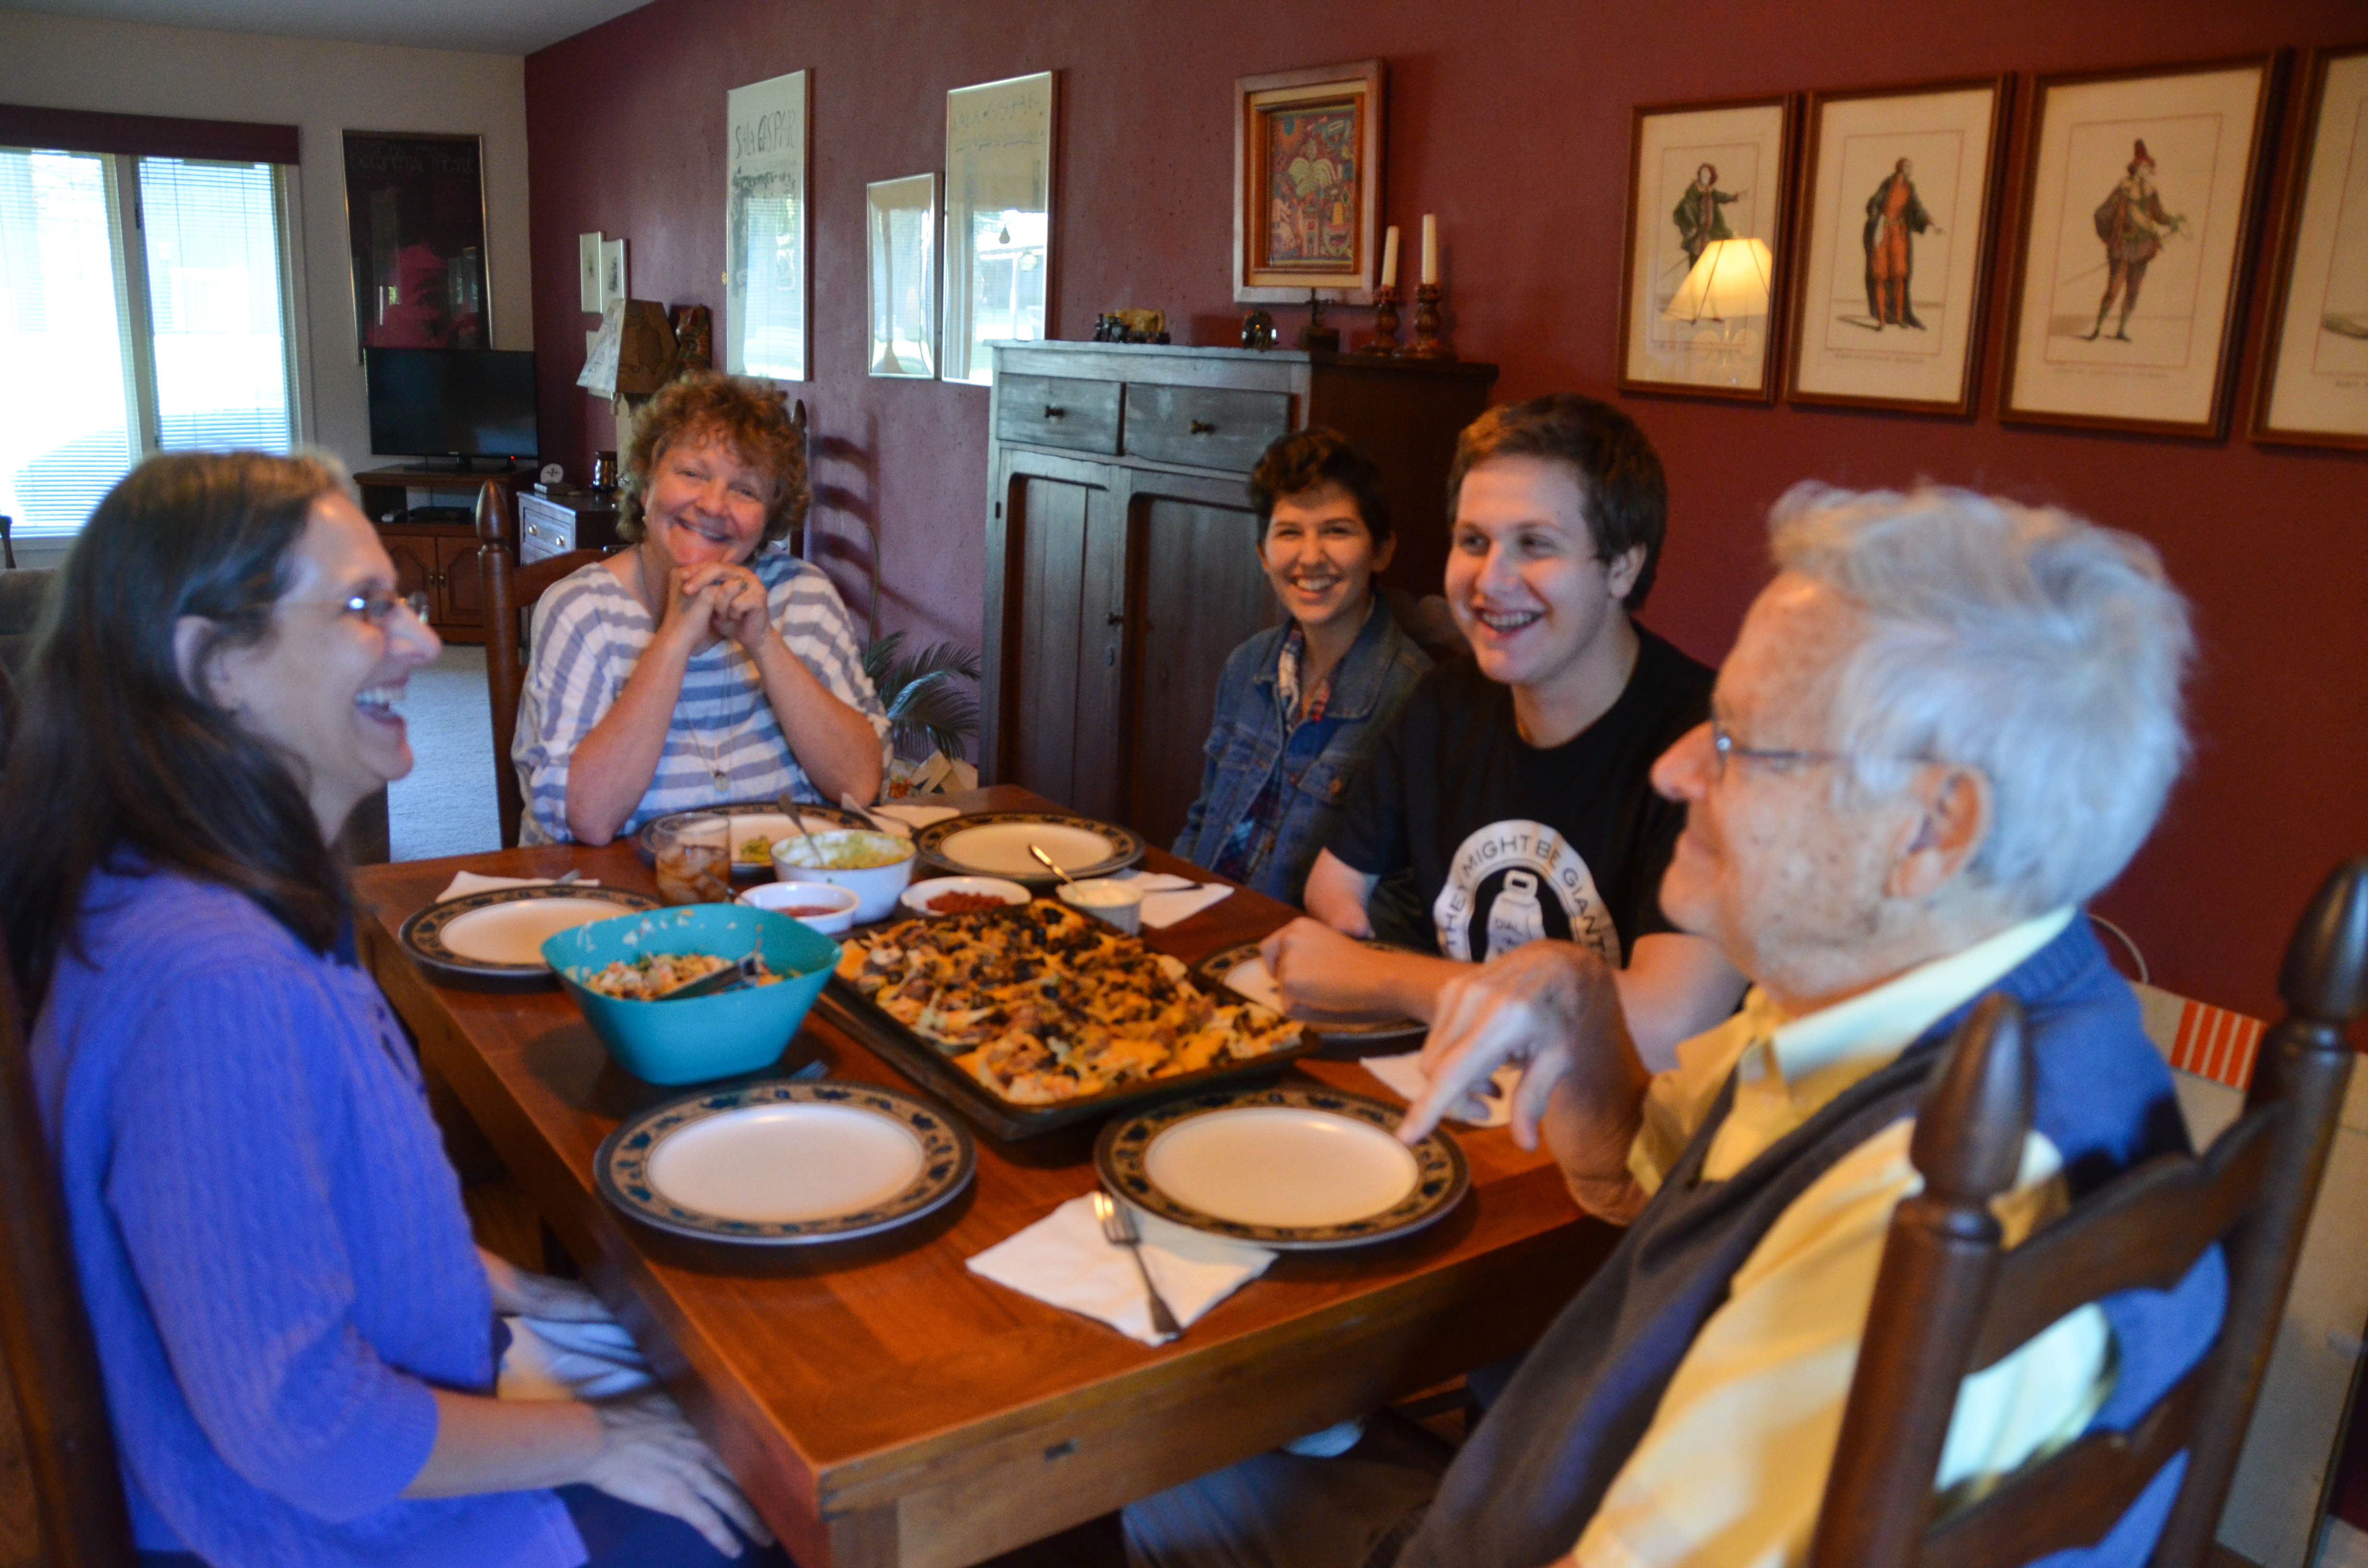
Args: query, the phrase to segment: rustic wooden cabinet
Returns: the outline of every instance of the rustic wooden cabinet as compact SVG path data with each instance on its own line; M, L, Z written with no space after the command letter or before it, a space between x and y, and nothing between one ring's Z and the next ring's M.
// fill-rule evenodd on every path
M470 643L483 642L485 635L477 560L478 544L469 509L480 486L489 480L510 488L513 495L533 476L529 467L472 472L450 468L389 467L359 472L353 475L365 514L378 526L381 540L396 568L398 592L424 592L429 598L429 624L444 640ZM435 501L454 514L448 518L424 519L416 516L415 498Z
M1233 647L1281 615L1257 562L1258 528L1245 480L1274 437L1313 424L1334 426L1361 445L1383 469L1400 546L1383 582L1415 596L1438 592L1446 554L1443 488L1456 433L1486 406L1495 367L1292 352L1054 342L997 347L992 403L981 767L987 779L1019 784L1097 816L1126 823L1163 846L1174 838L1198 790L1218 673Z

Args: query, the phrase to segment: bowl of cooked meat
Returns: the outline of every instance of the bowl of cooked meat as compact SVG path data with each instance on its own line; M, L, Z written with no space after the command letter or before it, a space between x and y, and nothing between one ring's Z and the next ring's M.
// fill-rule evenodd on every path
M839 945L790 915L738 903L711 903L648 911L564 930L544 941L542 954L604 1045L626 1070L654 1085L681 1085L755 1072L777 1060L794 1036L838 960Z

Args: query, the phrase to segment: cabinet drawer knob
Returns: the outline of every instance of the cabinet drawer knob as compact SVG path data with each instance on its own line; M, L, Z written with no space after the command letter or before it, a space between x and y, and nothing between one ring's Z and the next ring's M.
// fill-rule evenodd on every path
M1198 419L1190 419L1189 423L1189 433L1195 435L1202 435L1214 433L1216 426L1212 423Z
M1053 404L1046 404L1043 410L1043 417L1047 420L1058 420L1065 417L1066 411L1064 406Z

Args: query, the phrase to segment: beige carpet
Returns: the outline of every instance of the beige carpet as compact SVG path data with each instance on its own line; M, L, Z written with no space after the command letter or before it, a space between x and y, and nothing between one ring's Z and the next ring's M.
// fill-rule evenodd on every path
M389 819L392 858L404 860L492 851L500 847L484 648L449 643L434 665L418 669L410 679L404 711L416 760L413 773L389 786Z

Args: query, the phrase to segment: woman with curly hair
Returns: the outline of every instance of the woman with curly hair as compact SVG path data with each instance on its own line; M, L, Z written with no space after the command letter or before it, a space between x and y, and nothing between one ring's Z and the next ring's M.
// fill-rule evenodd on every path
M619 530L634 547L565 577L537 602L531 655L513 753L526 805L521 841L605 843L669 812L736 801L772 800L786 790L803 800L874 799L883 772L887 720L868 678L846 608L823 573L776 546L803 516L809 500L802 438L779 392L752 381L703 372L672 383L654 400L627 455L627 494Z

